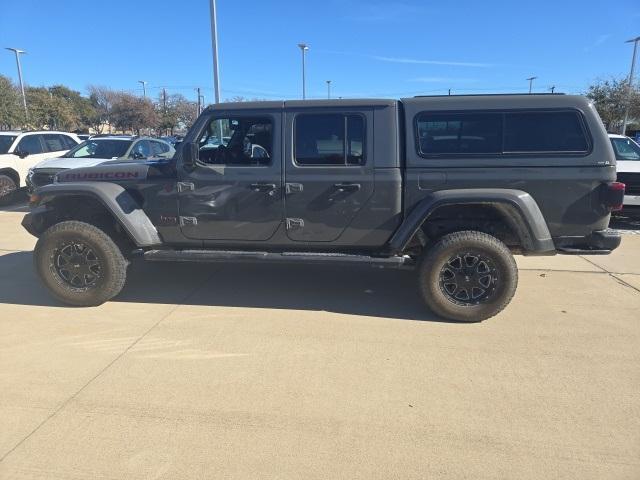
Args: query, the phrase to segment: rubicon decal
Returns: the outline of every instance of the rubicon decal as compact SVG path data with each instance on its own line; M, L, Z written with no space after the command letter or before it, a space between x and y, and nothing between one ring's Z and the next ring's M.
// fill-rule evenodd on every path
M73 172L58 174L58 181L96 180L100 180L129 179L140 178L140 172L134 171L115 171L113 172Z

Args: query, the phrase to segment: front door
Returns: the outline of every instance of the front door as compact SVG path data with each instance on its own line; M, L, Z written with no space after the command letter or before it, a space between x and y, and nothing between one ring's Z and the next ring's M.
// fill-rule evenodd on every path
M373 115L371 110L354 112L340 111L330 112L323 110L314 113L287 111L287 131L292 133L292 141L287 142L287 155L285 171L285 203L287 234L290 240L305 242L329 242L337 240L353 223L359 212L374 193L374 172L372 156L372 135L366 132L372 132Z
M259 112L236 114L213 113L196 139L198 146L198 158L195 168L180 171L178 186L181 230L185 236L193 239L229 241L265 241L273 236L283 219L282 180L282 157L280 141L281 123L281 112Z

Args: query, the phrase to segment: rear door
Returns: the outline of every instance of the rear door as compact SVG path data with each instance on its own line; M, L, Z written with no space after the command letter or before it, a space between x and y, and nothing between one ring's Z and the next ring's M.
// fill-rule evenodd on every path
M285 165L285 204L287 235L292 241L309 242L329 242L337 240L349 226L373 194L374 186L374 172L371 148L367 147L373 121L373 109L353 111L339 109L311 111L307 109L303 111L289 110L286 114L287 132L291 132L292 138L288 141Z
M271 238L281 224L283 216L282 184L281 111L256 110L227 113L221 112L213 113L203 126L196 139L199 158L194 169L180 169L179 174L180 222L183 234L189 238L214 241L225 241L262 242Z

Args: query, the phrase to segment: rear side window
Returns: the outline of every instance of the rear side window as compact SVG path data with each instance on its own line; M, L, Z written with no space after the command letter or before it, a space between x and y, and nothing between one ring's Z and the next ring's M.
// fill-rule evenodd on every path
M365 161L365 121L361 115L353 114L305 114L296 116L295 125L295 134L294 157L297 164L303 166L346 166L363 165Z
M67 135L60 134L59 136L63 144L65 150L69 150L73 148L77 145L76 141L71 137Z
M587 152L588 144L579 114L575 112L524 112L522 113L505 113L505 127L504 152Z
M474 114L452 113L450 114L422 114L418 117L417 124L420 152L427 155L436 154L491 154L502 153L502 115L498 113L486 113Z
M46 148L46 151L51 152L55 152L60 151L67 150L63 144L62 140L60 135L54 134L44 134L43 136Z
M526 112L505 112L433 113L423 112L416 116L416 130L418 151L421 156L464 156L468 155L491 156L506 154L549 153L585 153L590 149L586 133L580 114L576 111L530 111Z

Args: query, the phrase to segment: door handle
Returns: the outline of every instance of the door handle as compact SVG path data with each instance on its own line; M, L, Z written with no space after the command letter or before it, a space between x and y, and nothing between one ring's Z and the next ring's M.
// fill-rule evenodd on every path
M254 183L250 185L250 189L257 192L270 192L275 190L276 188L276 184L270 183Z
M287 194L297 193L301 192L305 189L304 188L303 184L299 183L286 183L285 186L285 190Z
M355 183L338 183L334 184L334 188L336 188L338 192L342 193L343 192L352 192L359 191L361 188L361 184Z

